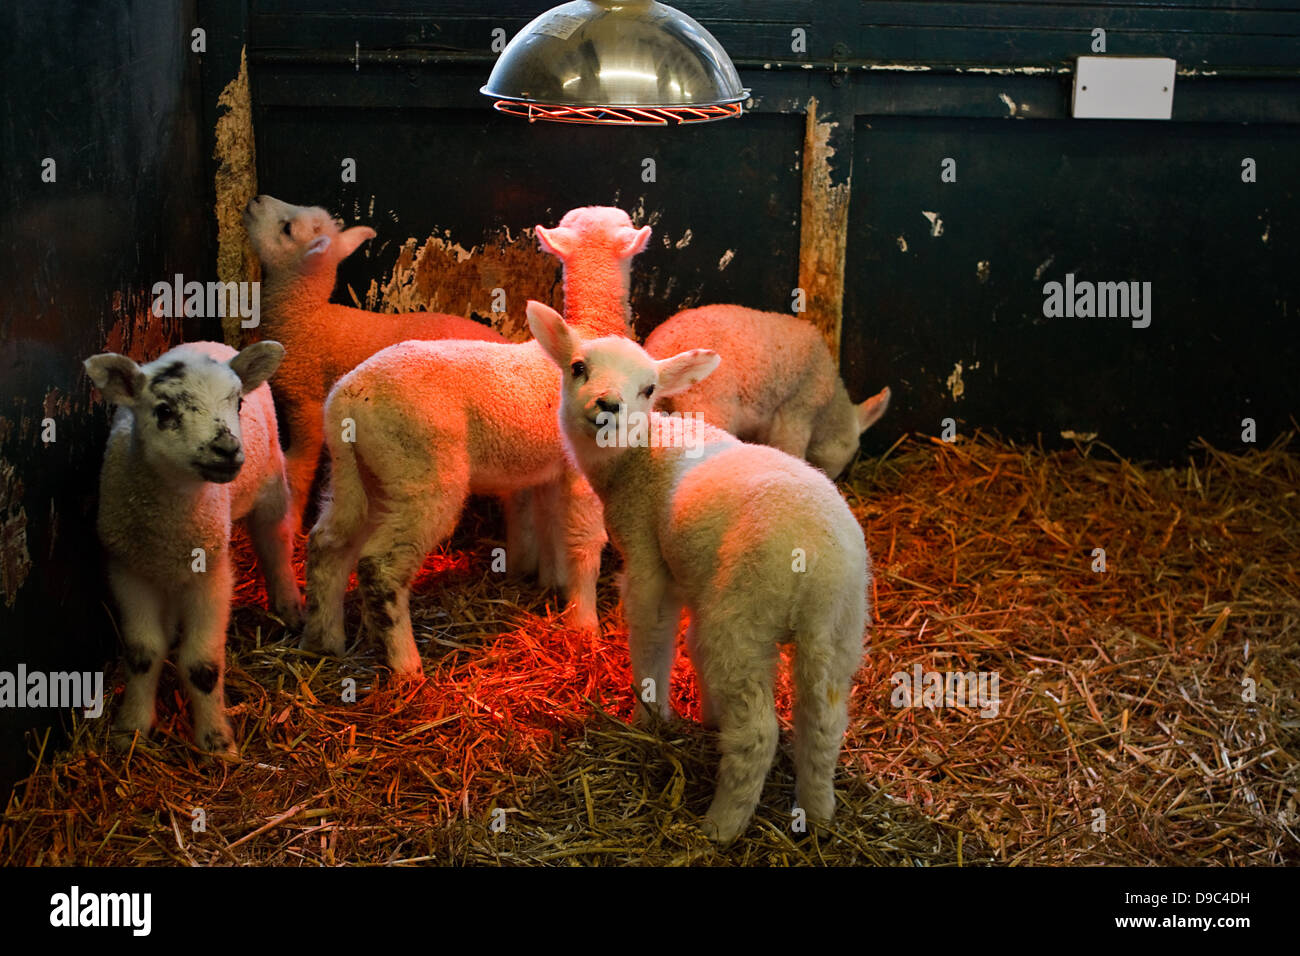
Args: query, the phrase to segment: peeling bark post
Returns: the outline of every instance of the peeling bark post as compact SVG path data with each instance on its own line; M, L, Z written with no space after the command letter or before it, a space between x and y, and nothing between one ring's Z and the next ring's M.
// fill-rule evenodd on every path
M822 333L838 363L843 310L847 232L851 185L853 130L839 128L841 124L834 121L818 121L818 98L810 96L807 108L803 160L799 273L799 287L805 291L807 308L806 316ZM830 144L833 132L837 134L838 150Z
M241 51L239 73L223 89L217 101L218 109L225 108L215 123L213 159L218 162L214 177L215 195L215 213L218 229L217 273L222 282L256 281L260 279L260 263L249 242L242 221L242 209L257 192L256 156L252 122L246 51ZM239 315L223 317L223 338L226 343L237 349L244 344Z

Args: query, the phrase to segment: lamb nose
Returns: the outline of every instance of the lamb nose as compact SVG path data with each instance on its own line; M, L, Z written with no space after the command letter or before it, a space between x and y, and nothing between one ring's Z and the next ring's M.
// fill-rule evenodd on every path
M621 408L621 403L608 401L602 398L596 400L597 407L602 411L614 414L618 414Z
M234 461L241 451L241 447L239 441L232 435L225 435L214 440L211 444L212 451L219 456Z

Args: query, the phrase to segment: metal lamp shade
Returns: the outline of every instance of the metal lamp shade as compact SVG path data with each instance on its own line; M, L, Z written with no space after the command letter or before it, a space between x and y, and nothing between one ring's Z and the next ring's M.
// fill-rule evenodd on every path
M663 125L674 122L705 122L739 115L749 91L743 87L730 58L710 33L691 17L655 0L575 0L542 13L515 36L501 54L482 93L495 99L496 109L533 120L631 125Z

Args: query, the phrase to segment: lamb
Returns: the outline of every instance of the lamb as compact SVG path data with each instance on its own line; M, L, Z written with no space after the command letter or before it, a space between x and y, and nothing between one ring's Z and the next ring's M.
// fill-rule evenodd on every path
M569 624L588 633L597 630L596 583L605 536L600 508L581 475L566 464L554 411L560 376L535 341L519 344L407 341L383 350L340 379L325 403L325 437L331 457L331 487L308 541L308 603L304 645L337 654L344 648L343 601L351 568L356 565L365 629L382 641L390 668L402 677L422 670L411 628L408 604L410 586L427 553L452 533L468 494L504 495L531 488L551 508L551 520L537 523L551 532L541 551L541 570L567 591ZM538 229L544 243L565 258L565 305L579 328L594 336L628 336L626 281L598 282L585 269L588 259L608 275L610 263L628 259L643 248L650 231L634 229L625 213L607 208L571 211L556 230Z
M681 607L691 612L686 642L697 673L703 717L719 724L721 759L717 788L703 826L709 837L726 844L745 829L756 807L779 740L773 686L779 643L794 642L796 798L810 821L828 822L834 807L833 776L846 724L852 679L862 660L871 565L860 526L826 474L777 449L744 443L708 423L682 428L681 421L652 411L656 399L682 393L719 366L718 354L698 348L656 361L633 342L619 337L586 338L546 306L530 301L527 311L533 336L563 375L559 420L569 452L601 500L608 532L624 559L623 598L628 628L634 695L660 717L669 717L669 684Z
M794 316L755 310L732 305L713 305L682 311L661 324L646 340L645 349L653 358L666 358L692 347L708 347L724 357L720 370L705 381L663 402L665 412L698 412L708 422L745 440L764 443L808 461L834 479L845 469L858 450L860 435L885 413L892 395L888 387L855 407L836 371L834 361L820 333L809 323Z
M534 227L540 247L562 261L564 277L564 312L569 322L588 329L609 329L612 333L633 336L630 302L630 264L633 257L645 249L652 233L651 226L633 227L629 216L619 208L591 206L571 209L554 228ZM532 494L532 539L521 533L516 539L540 549L518 556L526 570L536 564L542 587L566 587L568 539L573 536L605 539L599 501L579 472L567 467L558 482L547 483L521 495ZM577 624L582 630L595 630L594 616ZM623 328L618 330L614 316L622 316Z
M266 381L278 368L285 351L277 341L262 341L239 352L215 341L182 344L142 367L126 356L108 352L84 360L85 369L106 400L117 405L101 471L98 532L107 556L109 582L120 611L128 674L125 699L115 725L119 739L148 734L154 724L156 687L164 661L174 640L179 640L178 667L193 708L195 738L202 750L236 753L224 705L225 639L233 590L229 545L232 521L244 520L265 578L271 610L291 625L299 622L302 602L290 563L293 525L272 397Z
M301 526L322 449L323 404L330 388L345 373L385 347L410 339L466 339L493 342L507 341L493 329L464 317L431 313L381 314L329 303L339 263L376 234L372 228L360 225L345 229L322 208L291 205L265 194L251 198L242 215L249 238L263 265L261 328L266 337L285 343L286 358L275 380L275 390L288 426L289 444L286 460L296 528ZM509 534L520 534L522 526L517 527L507 507Z
M651 226L635 229L625 211L612 207L581 207L568 211L555 228L534 227L541 248L561 259L564 267L564 311L567 321L582 328L596 330L607 329L612 334L631 334L631 315L629 299L631 258L645 249L651 236Z

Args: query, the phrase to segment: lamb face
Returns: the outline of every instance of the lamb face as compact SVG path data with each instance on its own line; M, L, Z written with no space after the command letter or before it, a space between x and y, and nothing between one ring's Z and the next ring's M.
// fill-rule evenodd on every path
M652 362L647 362L637 346L627 339L608 337L577 343L564 374L562 409L565 427L595 437L602 428L626 431L629 421L650 414L658 384L658 372Z
M876 395L855 406L840 380L837 384L835 397L823 413L822 420L816 423L806 454L808 462L823 471L832 479L838 478L859 451L861 435L883 416L888 407L892 391L887 387Z
M862 429L859 422L857 408L852 404L842 383L837 380L835 396L823 411L819 421L815 422L805 457L809 463L820 469L833 479L839 476L858 452Z
M325 210L319 207L296 206L266 195L254 196L246 205L243 214L244 225L254 249L269 273L289 272L310 273L325 267L332 267L352 253L363 242L376 236L375 231L369 227L359 226L346 229Z
M591 454L594 447L612 447L597 439L600 432L626 435L634 432L633 423L647 421L657 399L685 390L711 373L720 363L717 353L697 348L657 362L630 339L614 336L583 340L557 312L542 304L531 300L526 308L531 330L537 342L563 373L560 425L579 454Z
M244 462L239 412L243 395L260 385L277 369L284 349L276 342L259 342L223 363L183 344L142 367L125 356L109 353L92 357L85 362L90 377L108 400L130 412L134 420L133 433L148 463L161 474L178 483L206 482L227 483L236 479Z

